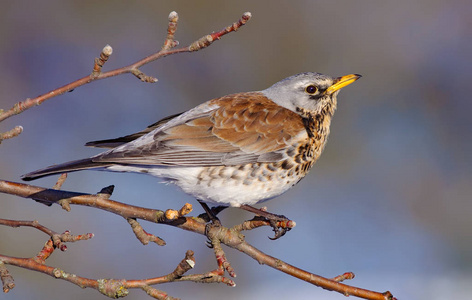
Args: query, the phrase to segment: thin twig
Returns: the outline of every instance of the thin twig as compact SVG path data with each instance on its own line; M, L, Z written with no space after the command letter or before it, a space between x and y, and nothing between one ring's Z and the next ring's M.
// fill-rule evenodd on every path
M179 264L173 272L168 275L167 276L170 282L180 278L186 273L193 268L194 268L195 264L194 252L192 250L188 250L185 257Z
M53 189L60 190L63 184L67 178L67 173L64 173L60 175L56 183L53 187Z
M147 245L149 242L153 242L160 246L162 246L166 245L166 242L162 239L156 236L145 231L143 227L137 222L135 218L126 218L126 219L131 226L132 230L134 233L136 237L143 245Z
M169 296L166 292L159 290L147 285L146 285L141 288L148 294L148 295L156 299L161 300L180 300L180 299Z
M177 42L174 38L175 33L177 29L178 15L175 11L174 11L169 14L168 20L169 18L169 22L167 32L167 36L163 46L162 45L161 51L164 51L169 50L173 48L178 45L178 40Z
M347 272L341 275L335 276L337 277L332 278L333 281L339 282L343 282L345 280L349 280L354 279L355 275L353 272Z
M25 100L17 103L9 110L0 113L0 122L12 116L20 113L34 106L42 104L44 101L63 94L93 81L99 80L127 73L133 74L141 80L148 82L157 82L156 78L144 74L139 68L144 65L163 57L175 54L200 50L206 48L216 40L229 33L235 31L245 24L251 18L251 14L247 12L242 15L240 20L232 25L227 27L220 31L207 35L185 47L178 48L164 47L160 51L127 66L106 72L101 72L101 66L105 62L105 58L102 59L103 63L101 63L100 58L95 62L93 70L91 74L34 98L28 98ZM171 39L175 33L178 16L174 11L168 16L174 20L169 23L175 22L175 27L171 33ZM105 49L108 44L100 54L106 53ZM169 39L169 28L167 37Z
M53 187L53 189L58 190L60 190L63 184L67 178L67 173L64 173L60 175L56 183ZM63 199L58 202L58 203L62 208L68 212L72 209L71 208L69 202L65 199Z
M2 133L0 133L0 143L4 140L13 138L17 136L23 132L23 127L21 126L17 126L12 129L6 132ZM1 118L1 114L0 112L0 116Z
M41 231L50 236L53 243L54 247L58 248L62 251L67 251L67 246L63 243L68 242L75 242L81 240L87 240L93 237L93 233L89 233L82 235L71 235L69 231L65 231L64 233L60 234L54 231L43 225L39 224L39 222L35 220L33 221L26 221L16 220L0 219L0 225L8 226L13 227L32 227ZM50 251L42 249L45 251Z
M2 282L3 287L3 291L4 293L8 293L9 291L15 287L14 279L13 278L10 274L4 263L0 259L0 278Z
M102 50L99 57L95 59L94 64L93 70L91 76L94 78L100 75L102 68L106 62L107 62L113 51L112 47L110 45L106 45Z

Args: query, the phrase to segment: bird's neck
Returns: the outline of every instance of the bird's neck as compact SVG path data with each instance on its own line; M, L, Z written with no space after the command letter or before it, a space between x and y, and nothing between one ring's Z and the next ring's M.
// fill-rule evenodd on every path
M297 112L301 115L304 125L308 134L309 138L314 140L316 142L324 144L326 141L330 131L330 125L332 117L336 108L336 102L329 102L322 107L320 111L311 111L301 108L297 108Z

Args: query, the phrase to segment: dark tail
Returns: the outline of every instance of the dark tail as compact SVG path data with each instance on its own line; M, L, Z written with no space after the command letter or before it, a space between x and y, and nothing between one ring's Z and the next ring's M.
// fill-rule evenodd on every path
M73 172L88 169L96 169L104 167L110 164L103 163L93 162L92 158L86 158L65 163L44 168L21 176L22 180L29 181L34 180L42 177L69 172Z

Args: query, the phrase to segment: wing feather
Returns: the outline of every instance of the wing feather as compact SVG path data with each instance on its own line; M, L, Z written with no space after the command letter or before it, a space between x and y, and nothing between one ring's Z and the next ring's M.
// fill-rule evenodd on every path
M124 164L192 166L227 165L251 163L256 162L260 159L264 161L278 161L284 157L282 152L297 141L308 138L303 122L299 115L274 103L259 92L246 93L231 95L209 101L196 108L173 119L161 126L131 142L93 157L93 161Z

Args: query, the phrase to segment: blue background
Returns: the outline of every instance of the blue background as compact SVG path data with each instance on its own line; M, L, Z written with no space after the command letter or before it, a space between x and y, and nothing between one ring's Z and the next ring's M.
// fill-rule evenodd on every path
M24 132L17 138L3 142L0 147L0 179L18 181L21 174L53 164L93 155L99 152L82 146L87 141L116 137L137 131L165 116L189 109L209 99L231 93L263 89L284 78L297 73L311 71L337 76L353 73L363 74L363 78L340 93L330 139L324 153L310 174L289 192L265 204L270 211L284 214L297 222L297 227L278 241L269 241L270 229L264 228L247 232L247 240L267 253L299 267L329 278L352 270L357 277L348 284L383 292L389 290L400 299L468 299L472 290L472 186L471 131L472 3L463 0L441 1L343 1L339 0L251 1L28 1L1 1L0 8L0 108L8 109L19 101L42 94L90 73L95 59L106 44L112 45L114 52L104 70L109 70L132 63L160 49L166 34L167 16L173 9L179 13L180 20L176 37L183 45L235 21L246 11L252 11L253 19L237 33L230 34L203 51L168 57L141 68L144 72L160 79L157 84L145 84L128 75L95 82L48 101L0 124L0 131L6 131L17 125L24 126ZM164 275L171 272L189 249L196 251L196 273L208 272L216 267L213 252L205 246L205 237L165 226L143 223L145 229L165 239L168 246L141 245L134 237L127 223L118 216L85 207L75 207L68 213L56 206L49 208L26 199L0 194L0 218L35 220L57 231L71 230L73 234L95 233L93 240L70 244L66 253L55 252L46 263L84 277L137 279ZM258 299L262 298L345 299L342 295L323 290L264 266L234 250L224 248L238 276L235 289L219 284L174 283L155 287L184 299ZM150 176L89 171L70 174L62 189L91 193L111 184L116 185L113 200L160 209L179 208L186 202L193 203L196 215L202 210L192 198ZM106 299L94 290L80 288L35 272L9 267L17 286L1 299L98 299ZM47 238L41 233L29 228L16 229L0 227L0 253L22 257L35 256ZM252 216L235 208L220 214L224 225L237 224ZM45 178L33 183L42 186L51 187L57 178ZM132 299L149 299L143 291L131 289Z

